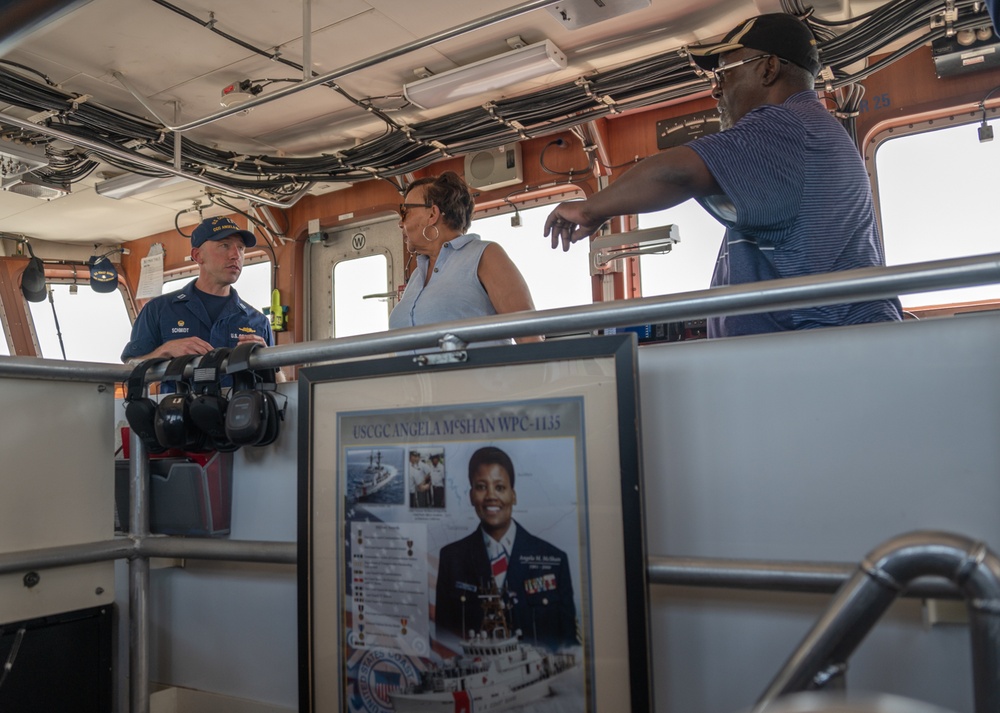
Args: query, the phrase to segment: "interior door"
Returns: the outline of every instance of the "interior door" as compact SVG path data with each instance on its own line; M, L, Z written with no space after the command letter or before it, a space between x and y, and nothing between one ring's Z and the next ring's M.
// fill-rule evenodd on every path
M311 340L385 331L388 326L388 316L395 304L403 284L404 252L397 216L388 216L375 221L329 231L321 241L310 244L308 252L309 278L309 324L307 338Z

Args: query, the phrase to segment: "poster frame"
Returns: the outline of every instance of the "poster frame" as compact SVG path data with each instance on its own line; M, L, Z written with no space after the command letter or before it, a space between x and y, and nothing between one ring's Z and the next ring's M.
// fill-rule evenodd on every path
M346 569L344 496L347 477L339 438L326 429L360 407L357 396L341 400L341 392L370 394L377 404L393 403L390 385L416 375L432 386L423 392L446 393L454 380L466 384L516 366L527 381L565 378L566 385L556 384L560 398L579 398L588 434L585 440L585 485L611 487L615 497L600 499L599 518L585 496L579 503L581 530L588 530L579 551L588 577L580 583L581 597L590 604L578 612L584 645L582 665L590 678L586 683L586 713L609 713L613 709L642 713L652 711L647 568L643 506L636 336L628 334L554 340L541 343L427 353L304 367L299 371L298 558L299 709L305 713L330 713L346 709L345 632L348 627L347 592L342 582ZM611 626L614 636L596 635L610 611L622 612ZM403 404L400 408L420 411L440 407L429 400ZM586 545L606 539L620 544L616 551ZM485 397L484 408L496 408L496 395ZM628 681L628 702L623 701L622 673ZM595 452L610 460L591 467ZM475 396L450 402L476 406ZM331 527L335 544L329 547ZM621 577L605 576L617 570Z

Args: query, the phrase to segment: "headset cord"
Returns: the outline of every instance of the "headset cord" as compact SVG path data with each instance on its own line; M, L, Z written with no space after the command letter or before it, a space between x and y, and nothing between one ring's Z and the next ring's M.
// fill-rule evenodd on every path
M27 629L22 627L16 633L13 644L3 668L3 670L0 674L0 686L1 688L12 668L22 640Z

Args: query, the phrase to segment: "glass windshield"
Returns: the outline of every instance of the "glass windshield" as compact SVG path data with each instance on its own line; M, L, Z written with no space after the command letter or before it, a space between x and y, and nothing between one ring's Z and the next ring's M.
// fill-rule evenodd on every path
M996 184L994 171L1000 163L1000 141L979 142L976 125L961 125L892 138L879 145L875 155L876 175L887 265L897 265L1000 252L1000 235L994 215ZM982 300L1000 299L1000 284L899 296L905 308ZM1000 130L1000 119L990 122L995 131Z

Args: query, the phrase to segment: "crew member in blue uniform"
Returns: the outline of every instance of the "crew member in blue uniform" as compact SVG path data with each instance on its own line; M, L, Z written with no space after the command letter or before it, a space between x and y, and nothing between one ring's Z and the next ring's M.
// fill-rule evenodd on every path
M471 535L441 548L436 588L435 619L438 638L447 631L463 638L481 629L483 617L478 596L496 590L504 597L512 631L520 630L523 641L555 650L578 644L575 602L567 555L555 546L531 534L512 518L512 507L516 504L515 473L510 457L500 448L484 447L474 453L469 462L470 499L481 524Z
M206 354L214 348L233 347L242 342L256 342L263 346L273 346L274 338L270 323L261 312L242 301L232 285L238 280L243 268L245 250L256 245L254 233L239 228L232 220L222 217L205 219L193 232L191 258L199 267L199 276L179 290L152 299L143 308L133 326L130 339L121 356L123 362L137 362L156 357L172 358L187 354Z

